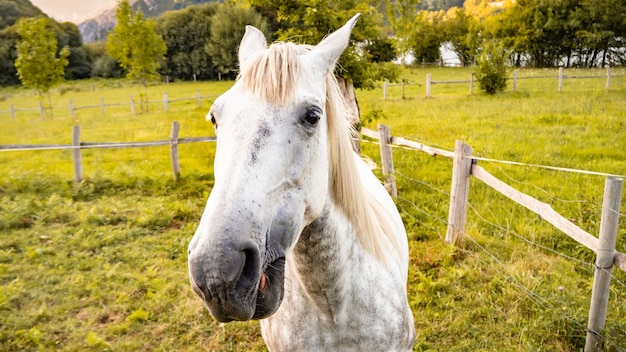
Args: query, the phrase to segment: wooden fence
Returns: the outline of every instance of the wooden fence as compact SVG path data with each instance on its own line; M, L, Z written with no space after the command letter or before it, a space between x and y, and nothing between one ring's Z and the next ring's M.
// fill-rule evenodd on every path
M537 214L561 231L597 254L585 350L589 352L597 351L600 345L601 337L599 333L605 325L612 267L615 266L626 272L626 254L615 250L623 182L623 178L608 176L606 180L599 239L588 233L551 208L551 206L517 190L495 177L476 164L476 159L472 157L472 147L457 140L454 152L435 148L416 142L392 136L387 126L379 125L379 132L362 128L361 134L379 141L386 186L393 196L398 196L395 184L391 145L398 145L427 153L433 156L443 156L453 160L452 181L447 231L445 241L450 244L463 244L469 193L470 177L475 177L505 196ZM72 144L10 145L0 145L0 150L12 150L17 151L32 150L73 149L74 173L75 181L80 182L83 178L83 172L81 150L96 148L125 148L159 146L169 145L173 177L176 181L180 176L178 145L185 143L208 142L215 141L215 137L203 137L179 138L180 124L174 121L168 140L141 142L81 142L80 137L80 126L74 126L72 130Z
M67 106L58 106L46 107L40 100L38 107L30 108L15 108L14 104L10 104L9 110L4 110L0 111L0 115L9 113L14 120L18 112L27 112L38 111L42 120L45 116L46 110L50 111L61 110L69 111L70 116L74 119L77 110L100 109L102 116L106 116L107 107L122 106L128 106L131 114L135 115L138 106L142 109L149 109L150 106L161 105L164 111L169 111L169 104L182 101L197 101L198 107L202 107L202 100L204 99L217 97L217 95L207 96L202 96L199 88L196 96L192 97L173 99L169 98L167 92L164 92L162 100L143 100L143 98L137 99L131 94L127 102L105 103L105 99L101 96L99 104L86 105L80 106L75 106L71 98Z
M472 147L460 141L456 142L454 152L429 147L419 143L391 136L387 126L379 125L379 132L366 129L360 130L363 135L380 141L381 156L383 167L383 174L386 178L387 188L395 191L396 187L393 175L393 162L391 158L391 145L398 145L425 152L431 155L439 155L453 159L453 168L447 231L445 241L450 244L463 244L469 193L470 177L475 177L505 196L532 211L570 237L596 253L596 264L587 331L585 351L590 352L598 351L601 340L600 332L605 326L612 267L615 266L626 272L626 254L615 250L618 227L619 213L623 184L623 179L615 176L607 176L605 186L599 238L591 235L554 210L551 206L517 190L497 178L476 164L476 159L472 158Z
M512 80L512 86L513 92L517 92L518 81L526 79L558 79L557 91L562 93L563 83L564 79L575 79L606 78L605 88L609 90L610 86L611 78L620 77L626 77L626 75L612 75L610 67L607 67L605 76L588 76L568 75L564 74L564 70L561 66L558 71L558 76L548 76L544 75L540 76L534 76L518 77L518 70L513 70L513 76L507 79ZM469 80L437 81L433 80L430 73L427 73L424 84L426 91L426 97L432 97L432 86L438 84L469 84L469 94L473 94L474 84L474 73L471 73ZM390 84L386 79L383 83L383 97L386 101L388 97L388 88L398 86L402 87L402 98L405 98L405 86L410 85L422 85L422 83L409 83L405 82Z
M179 138L180 125L178 121L173 121L169 139L165 140L138 142L82 142L80 139L80 126L73 126L72 133L72 144L53 144L21 145L17 144L9 145L0 145L0 151L6 150L19 151L54 150L73 150L74 180L79 183L83 178L83 167L81 149L96 149L129 148L161 146L169 145L172 171L174 180L178 180L180 173L179 144L203 142L211 142L215 141L215 137L197 137Z

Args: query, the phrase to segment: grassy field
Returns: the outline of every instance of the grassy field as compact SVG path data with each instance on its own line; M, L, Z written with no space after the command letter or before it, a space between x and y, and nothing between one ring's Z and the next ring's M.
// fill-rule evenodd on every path
M0 351L86 350L215 351L265 351L257 322L220 324L214 322L190 288L186 270L186 250L212 186L214 143L199 143L180 145L182 180L172 181L168 147L83 151L85 181L73 183L72 151L0 152ZM580 351L584 345L593 274L593 253L473 178L470 185L468 235L464 249L444 245L452 161L397 147L393 152L399 190L397 203L407 227L411 249L409 293L418 335L414 351ZM493 96L469 93L469 84L434 84L431 98L425 98L425 74L430 73L435 82L469 79L470 69L430 68L406 70L404 80L415 84L402 87L390 87L385 101L381 89L357 92L365 127L375 129L378 122L389 125L393 134L451 151L457 138L471 145L475 155L485 158L580 169L622 175L626 174L626 77L613 77L609 91L603 78L567 80L558 94L556 78L519 79L516 90ZM14 120L9 113L1 113L0 144L71 143L71 126L81 125L81 141L93 142L167 140L173 120L181 123L180 137L211 136L213 127L203 120L213 97L227 89L233 82L178 83L148 87L149 99L160 100L166 90L170 99L194 98L199 88L204 98L201 109L195 99L171 103L167 113L159 103L150 104L150 111L131 115L129 105L107 107L104 117L99 107L77 110L74 119L69 115L69 99L76 106L129 102L131 94L138 98L142 92L124 81L71 82L52 94L54 117L40 118L38 110L18 111ZM478 164L509 184L545 202L590 233L598 234L604 177L483 161ZM606 351L626 350L626 274L615 269L605 331ZM0 111L38 107L38 100L29 90L11 88L0 91ZM621 216L617 249L626 253L626 216ZM557 76L556 70L520 70L519 77ZM363 153L378 162L378 145L362 142ZM604 70L566 70L566 76L604 75ZM614 69L613 74L626 75L626 69Z

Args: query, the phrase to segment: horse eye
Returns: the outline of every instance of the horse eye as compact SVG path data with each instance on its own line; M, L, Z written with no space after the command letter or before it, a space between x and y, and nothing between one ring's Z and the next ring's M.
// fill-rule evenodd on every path
M320 116L321 112L317 109L308 109L305 115L304 120L311 125L316 125L320 119Z
M211 111L210 116L210 120L212 124L213 124L216 129L217 127L217 123L214 115Z

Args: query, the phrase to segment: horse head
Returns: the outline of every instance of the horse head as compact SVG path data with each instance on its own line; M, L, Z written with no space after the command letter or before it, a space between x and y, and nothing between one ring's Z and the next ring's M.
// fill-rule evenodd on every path
M357 21L358 15L313 47L280 42L269 47L263 34L253 27L247 26L238 54L241 73L234 86L215 101L207 117L215 125L217 140L214 168L215 182L199 225L189 245L188 267L192 287L218 321L261 319L273 315L283 299L285 259L298 240L303 229L320 215L329 196L329 183L332 176L329 170L329 135L327 87L336 63L348 43L351 31Z

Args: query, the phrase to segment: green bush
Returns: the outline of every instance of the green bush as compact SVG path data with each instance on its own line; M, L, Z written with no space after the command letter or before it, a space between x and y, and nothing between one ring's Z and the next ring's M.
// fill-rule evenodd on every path
M508 54L504 48L503 44L494 42L486 44L482 52L477 58L477 65L475 73L480 89L484 92L491 95L505 90L507 82L507 75L508 71L507 60Z

